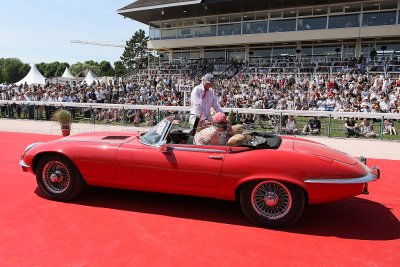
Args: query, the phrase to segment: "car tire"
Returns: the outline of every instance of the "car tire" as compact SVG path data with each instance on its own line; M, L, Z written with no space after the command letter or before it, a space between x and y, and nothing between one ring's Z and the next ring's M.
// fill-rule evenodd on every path
M75 165L68 159L63 156L55 154L47 154L40 159L36 170L36 177L37 183L41 191L48 197L53 200L62 201L67 201L77 196L83 189L85 185L85 181L84 181Z
M300 187L287 183L271 180L264 180L262 181L254 181L243 185L240 192L240 203L243 211L248 218L255 223L261 226L269 228L282 228L287 227L295 223L301 216L303 212L305 204L305 198L304 193Z

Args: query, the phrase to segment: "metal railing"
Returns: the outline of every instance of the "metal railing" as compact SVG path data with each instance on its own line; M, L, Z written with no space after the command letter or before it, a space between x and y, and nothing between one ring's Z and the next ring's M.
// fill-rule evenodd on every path
M188 120L190 113L190 107L178 106L165 106L143 105L89 103L55 102L25 101L14 101L0 100L1 113L3 117L11 119L22 118L37 120L50 120L52 113L58 108L63 108L71 111L76 121L85 121L94 124L109 123L111 122L102 118L102 114L117 114L118 116L111 123L118 123L126 126L139 124L145 121L137 122L134 117L135 114L145 110L156 123L165 117L171 115L176 116L181 123L182 128L189 127ZM252 114L256 120L254 123L254 128L262 131L269 131L281 134L283 133L285 117L293 115L298 119L299 131L307 122L308 118L317 116L321 119L322 127L321 134L329 137L344 136L344 118L352 117L360 119L368 118L372 120L376 130L376 134L380 140L389 139L384 137L385 128L384 123L385 119L390 119L400 121L400 113L394 113L335 112L323 111L283 110L262 109L223 108L223 111L230 114L231 121L238 122L243 121L246 114ZM400 140L400 135L389 138L392 140Z

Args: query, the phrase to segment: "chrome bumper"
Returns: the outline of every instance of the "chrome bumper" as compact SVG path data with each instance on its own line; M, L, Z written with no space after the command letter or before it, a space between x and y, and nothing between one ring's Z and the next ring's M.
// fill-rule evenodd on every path
M370 169L366 166L363 168L367 170L367 174L364 176L356 178L339 178L335 179L331 178L325 179L327 178L317 179L309 179L305 180L305 183L330 184L361 184L366 183L380 179L380 170L376 167L374 166Z
M24 160L20 160L19 163L22 168L23 171L25 172L29 171L28 170L31 166L25 163Z

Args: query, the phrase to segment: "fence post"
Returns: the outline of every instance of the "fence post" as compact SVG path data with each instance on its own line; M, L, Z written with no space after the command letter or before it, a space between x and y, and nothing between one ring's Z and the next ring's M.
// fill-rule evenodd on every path
M329 114L328 129L328 137L331 137L331 130L332 116L333 115Z
M90 106L90 116L93 121L94 126L95 124L95 117L94 112L92 106Z
M125 113L127 113L125 109L124 110L124 106L122 110L123 114L124 122L125 126L127 126L127 114Z
M382 116L380 126L380 140L382 141L383 140L383 136L384 124L384 116Z
M157 119L156 123L158 124L161 119L160 116L161 116L160 111L160 110L161 109L157 108Z
M282 132L283 118L283 114L281 111L280 116L279 130L279 134L283 133Z
M239 124L240 123L239 118L239 114L237 110L236 113L236 123Z

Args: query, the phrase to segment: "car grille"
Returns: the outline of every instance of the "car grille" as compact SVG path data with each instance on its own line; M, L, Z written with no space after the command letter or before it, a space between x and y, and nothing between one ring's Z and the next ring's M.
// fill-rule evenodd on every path
M131 136L109 136L102 138L102 140L124 140L130 137Z

